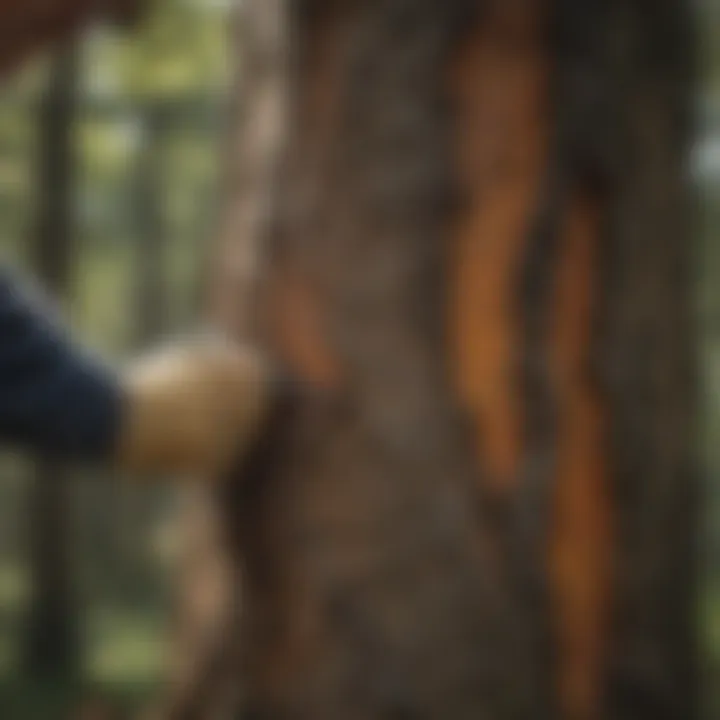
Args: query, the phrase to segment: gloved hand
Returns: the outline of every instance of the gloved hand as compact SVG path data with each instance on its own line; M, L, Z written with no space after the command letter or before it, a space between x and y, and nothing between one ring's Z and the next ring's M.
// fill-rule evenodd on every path
M123 378L126 400L126 410L117 451L117 462L121 469L145 473L221 473L249 447L266 416L272 393L272 373L268 364L256 351L230 342L212 340L164 350L132 364Z

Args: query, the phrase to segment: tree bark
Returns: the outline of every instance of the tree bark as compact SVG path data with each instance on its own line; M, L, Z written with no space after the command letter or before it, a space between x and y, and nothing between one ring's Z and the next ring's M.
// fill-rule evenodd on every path
M225 534L226 608L241 606L242 613L228 612L216 652L198 656L194 688L171 714L175 718L352 719L571 718L692 719L698 713L693 625L695 577L694 344L691 274L691 198L686 168L693 83L691 4L680 0L581 0L377 0L258 0L246 3L243 104L231 145L227 208L213 288L212 316L229 331L261 338L305 385L291 412L285 409L237 483L222 494L220 522ZM238 697L218 711L211 700L233 695Z

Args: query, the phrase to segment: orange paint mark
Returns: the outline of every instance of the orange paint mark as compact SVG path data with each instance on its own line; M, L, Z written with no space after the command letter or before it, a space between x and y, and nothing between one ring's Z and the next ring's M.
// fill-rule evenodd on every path
M549 54L542 37L544 2L528 0L493 5L453 61L450 80L456 116L456 158L460 188L467 203L457 217L451 250L449 325L453 379L460 399L475 421L478 455L486 468L491 489L506 494L516 488L522 445L523 406L516 377L522 330L515 315L519 272L547 163ZM559 405L555 514L548 567L554 603L559 654L558 691L564 718L592 720L600 709L611 577L612 521L604 454L603 407L588 371L596 286L594 273L601 209L591 198L575 197L563 230L563 241L554 300L554 383Z
M341 383L341 370L336 357L328 344L317 297L310 285L295 274L285 272L279 274L270 295L270 324L273 341L280 356L299 377L313 385L327 389L336 389Z
M522 419L516 384L516 355L519 345L515 303L517 278L531 216L536 205L545 164L547 139L547 94L548 56L541 37L542 25L538 17L543 5L539 2L501 5L488 13L456 57L452 67L451 84L456 111L456 155L461 189L467 203L457 219L451 254L450 343L455 384L462 402L476 423L478 455L484 462L492 489L507 490L515 485L521 448Z
M576 197L566 220L556 291L554 339L555 383L559 407L558 448L558 469L551 555L551 572L557 623L560 664L559 673L559 691L564 717L576 720L589 720L598 717L601 699L609 598L611 554L611 514L604 454L603 408L590 374L594 304L597 293L595 270L601 208L588 198Z

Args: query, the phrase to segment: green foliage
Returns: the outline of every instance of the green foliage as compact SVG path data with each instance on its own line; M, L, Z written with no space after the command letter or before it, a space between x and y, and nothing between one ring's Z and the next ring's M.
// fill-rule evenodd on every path
M144 22L139 31L130 38L118 35L97 34L88 45L87 62L87 80L93 91L99 94L121 94L136 100L172 99L223 90L227 77L229 56L225 40L227 17L225 9L217 3L196 1L160 0L154 4L154 11Z

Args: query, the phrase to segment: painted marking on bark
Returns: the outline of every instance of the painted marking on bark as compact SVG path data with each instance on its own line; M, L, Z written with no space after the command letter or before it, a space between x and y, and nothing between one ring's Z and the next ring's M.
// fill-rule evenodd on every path
M601 700L610 582L611 545L611 519L604 452L603 408L590 371L590 360L597 289L595 279L601 208L587 198L576 196L572 200L564 225L564 235L556 290L553 339L556 395L558 406L557 470L554 519L552 525L550 570L556 619L559 666L559 692L563 717L582 720L598 717Z
M449 325L454 380L462 402L476 423L478 452L493 490L507 490L515 486L521 450L522 418L517 385L519 330L513 318L517 279L532 211L536 205L545 164L547 141L547 56L539 37L539 23L528 22L522 13L489 13L459 52L452 66L451 84L457 120L456 149L464 206L458 217L452 250Z
M453 61L451 82L457 120L456 149L461 188L467 202L458 216L452 251L449 322L454 379L461 401L476 423L478 452L493 489L509 492L517 481L522 448L523 410L517 384L517 367L520 338L513 312L514 295L530 222L537 203L547 161L548 131L548 56L539 34L543 23L517 22L500 12L489 12ZM554 298L554 374L559 404L556 490L549 562L558 642L558 689L564 718L594 718L600 705L610 580L611 515L605 483L603 411L588 369L594 307L595 252L599 229L599 208L584 197L574 198L564 225L563 249Z
M273 341L282 358L301 379L319 387L331 390L339 387L342 373L337 359L328 344L326 331L322 320L319 302L309 283L289 272L281 274L271 295L270 308Z

